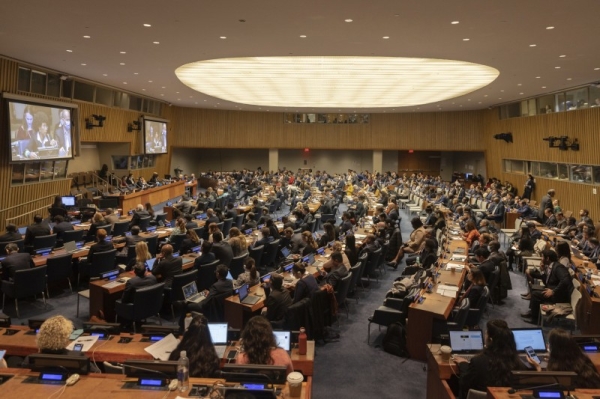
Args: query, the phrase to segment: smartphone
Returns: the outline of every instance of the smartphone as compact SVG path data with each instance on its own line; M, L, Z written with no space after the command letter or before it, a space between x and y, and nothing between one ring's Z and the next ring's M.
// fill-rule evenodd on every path
M524 349L527 354L527 356L531 358L533 360L538 364L542 363L541 362L539 358L536 354L534 350L531 346L528 346L524 348Z
M74 345L74 351L77 351L78 352L82 350L83 346L83 344L79 343L78 343Z
M230 350L228 353L227 357L228 359L232 359L236 357L238 352L237 350Z

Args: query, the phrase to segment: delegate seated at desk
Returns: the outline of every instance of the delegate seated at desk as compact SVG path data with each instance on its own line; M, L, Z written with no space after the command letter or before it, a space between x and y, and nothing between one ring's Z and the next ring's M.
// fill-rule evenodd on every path
M181 257L173 257L173 247L169 244L165 244L161 249L161 253L157 257L156 263L152 271L152 274L157 277L159 282L164 282L166 287L170 288L175 275L181 273L183 262Z
M32 257L29 253L19 253L19 249L16 243L9 243L5 246L6 256L1 263L2 267L1 271L2 275L2 280L9 281L7 280L12 280L15 272L19 270L24 270L35 267Z
M150 286L157 284L157 280L155 276L148 271L144 262L137 262L133 269L135 276L126 282L121 301L123 303L132 303L134 299L135 291L139 288Z
M270 277L269 282L265 283L264 287L266 298L264 307L261 314L267 318L272 323L279 324L283 324L284 319L288 309L293 303L293 301L288 290L283 287L283 276L277 273L272 273Z
M220 366L220 359L217 354L211 338L208 326L208 321L204 315L195 315L188 328L185 332L178 345L171 353L169 360L176 361L180 358L181 351L186 351L186 356L189 360L189 376L192 377L208 378L213 376Z

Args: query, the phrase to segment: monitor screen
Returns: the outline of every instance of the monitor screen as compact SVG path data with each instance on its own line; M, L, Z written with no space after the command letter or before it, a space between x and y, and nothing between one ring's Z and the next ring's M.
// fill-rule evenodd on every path
M23 162L40 159L42 160L69 159L73 158L74 129L78 126L74 116L77 105L66 103L62 105L56 103L21 97L14 99L9 95L5 95L7 105L9 146L11 153L10 162Z
M220 344L227 344L227 337L228 323L208 323L208 327L213 344L217 345Z
M76 200L74 196L64 196L60 198L62 202L66 207L74 207L76 204Z
M168 122L161 120L155 120L144 118L144 150L146 154L163 154L167 153L167 140Z
M540 328L526 328L520 329L512 329L517 349L517 351L523 352L525 347L530 346L537 352L544 352L547 350L543 333L543 330Z

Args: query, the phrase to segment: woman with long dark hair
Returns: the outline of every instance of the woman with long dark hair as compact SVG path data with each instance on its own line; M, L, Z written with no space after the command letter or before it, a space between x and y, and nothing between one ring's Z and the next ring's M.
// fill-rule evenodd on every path
M283 348L278 348L270 322L264 316L255 316L249 320L241 334L242 351L237 355L236 364L256 364L267 365L286 366L288 374L294 371L292 361L288 353Z
M581 349L577 343L567 331L559 328L552 330L548 336L548 345L549 355L547 371L572 371L577 373L577 377L573 381L574 388L592 388L596 389L600 388L600 375L592 361ZM528 356L527 358L528 362L535 367L537 371L541 371L541 366Z
M350 262L354 267L358 261L358 252L356 247L356 243L355 236L352 234L346 234L345 239L345 249L344 251Z
M220 361L213 344L207 324L208 322L205 316L200 314L194 317L175 350L171 352L169 360L179 360L181 350L186 350L186 355L189 360L189 373L190 377L207 378L212 376L219 367Z
M505 321L496 319L487 322L487 330L485 336L485 347L481 353L472 358L470 362L460 356L455 356L454 360L458 366L460 373L460 398L463 399L467 397L469 389L483 391L487 391L487 386L510 386L511 371L525 368L519 358L513 334Z

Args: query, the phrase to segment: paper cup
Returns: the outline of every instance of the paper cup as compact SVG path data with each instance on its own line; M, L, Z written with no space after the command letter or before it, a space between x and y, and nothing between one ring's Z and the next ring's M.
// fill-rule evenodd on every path
M452 352L452 348L450 346L444 345L445 346L441 346L440 349L441 356L443 360L449 360Z
M292 372L287 376L287 380L289 388L290 397L300 397L302 388L303 376L301 373L297 372Z

